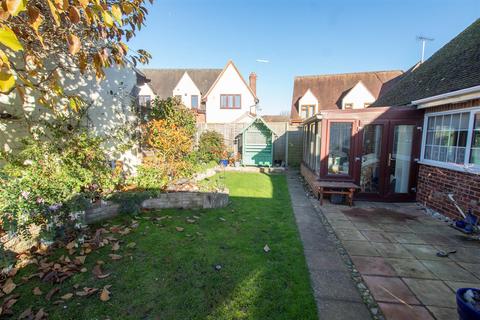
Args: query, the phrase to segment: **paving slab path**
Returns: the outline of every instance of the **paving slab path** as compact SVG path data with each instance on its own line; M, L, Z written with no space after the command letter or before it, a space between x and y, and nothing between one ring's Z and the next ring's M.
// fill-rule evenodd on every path
M354 281L338 250L332 238L323 224L320 216L321 212L312 203L305 190L298 172L290 171L287 174L288 186L297 225L303 244L305 256L316 301L319 319L328 319L332 320L339 319L346 320L353 319L357 320L372 319L370 312L363 301Z

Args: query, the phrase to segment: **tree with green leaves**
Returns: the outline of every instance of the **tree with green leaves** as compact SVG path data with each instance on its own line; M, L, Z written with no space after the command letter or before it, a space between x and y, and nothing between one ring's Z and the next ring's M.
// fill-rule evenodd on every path
M62 77L67 73L95 74L98 80L104 77L104 69L114 65L125 66L129 61L134 64L148 62L150 55L144 50L132 52L126 44L144 24L147 13L145 5L146 0L0 0L0 95L7 95L15 91L23 102L27 94L35 97L36 104L51 107L64 103L72 110L80 108L82 104L81 98L74 93L66 93L62 86Z

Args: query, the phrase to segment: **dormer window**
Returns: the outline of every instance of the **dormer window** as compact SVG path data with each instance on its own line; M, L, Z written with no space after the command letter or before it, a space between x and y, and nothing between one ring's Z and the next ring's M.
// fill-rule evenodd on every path
M315 105L302 105L301 107L300 114L301 112L301 117L306 119L314 115L315 113Z
M344 109L353 109L353 103L345 103L344 105Z

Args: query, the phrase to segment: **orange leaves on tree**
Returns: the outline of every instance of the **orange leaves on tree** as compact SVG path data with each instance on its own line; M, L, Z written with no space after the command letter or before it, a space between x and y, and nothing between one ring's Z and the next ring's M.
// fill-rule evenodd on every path
M92 0L40 0L36 1L26 0L2 0L0 11L0 49L6 53L7 61L0 66L0 93L7 94L16 91L22 94L20 87L30 89L38 104L53 107L64 103L66 96L65 91L56 89L62 85L62 79L54 76L57 70L74 70L77 66L82 73L91 72L96 74L97 80L104 78L103 68L114 65L125 66L129 60L135 64L148 62L150 55L144 51L128 51L128 47L122 42L133 37L144 24L147 13L144 0L127 1L121 0L104 1ZM35 64L30 67L25 59L19 59L18 51L23 51L22 57L30 56L35 57ZM65 61L50 58L69 55L69 68L64 68ZM71 108L79 105L70 103ZM98 48L97 52L91 48Z

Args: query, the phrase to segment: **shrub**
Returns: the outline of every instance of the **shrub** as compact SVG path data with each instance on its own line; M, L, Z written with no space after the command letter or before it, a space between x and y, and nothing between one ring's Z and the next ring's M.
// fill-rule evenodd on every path
M214 161L218 162L222 157L222 155L225 150L224 140L223 136L219 133L215 131L206 131L201 134L199 141L198 151L201 159L205 162Z
M192 151L193 143L193 138L189 135L188 130L181 126L169 122L165 120L152 120L143 126L144 136L144 141L147 146L153 149L156 154L163 158L165 162L171 162L181 160L185 157Z
M193 111L187 108L176 98L171 97L163 100L155 99L152 104L152 110L149 116L151 120L163 120L169 125L174 125L183 128L188 136L192 138L195 133L196 129L196 119Z
M114 189L119 181L115 179L108 164L107 157L101 146L102 139L90 136L84 133L74 133L60 140L50 141L26 140L23 150L17 155L8 157L7 165L1 170L0 179L0 219L3 229L28 235L29 226L33 224L46 229L53 229L68 222L76 223L75 217L72 213L83 210L88 206L91 201Z

